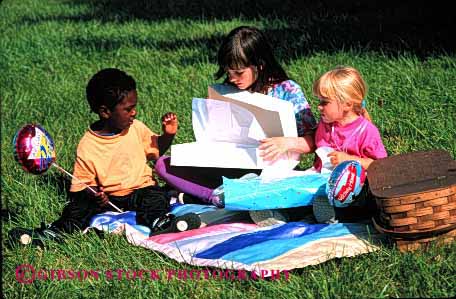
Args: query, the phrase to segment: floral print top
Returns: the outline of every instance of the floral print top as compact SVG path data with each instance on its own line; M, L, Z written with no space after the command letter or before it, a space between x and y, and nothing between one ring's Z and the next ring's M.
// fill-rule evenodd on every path
M301 88L297 83L292 80L287 80L276 84L271 88L269 90L267 95L284 100L292 103L294 107L295 116L297 124L298 136L302 137L303 135L313 134L317 126L317 123L313 115L309 104Z

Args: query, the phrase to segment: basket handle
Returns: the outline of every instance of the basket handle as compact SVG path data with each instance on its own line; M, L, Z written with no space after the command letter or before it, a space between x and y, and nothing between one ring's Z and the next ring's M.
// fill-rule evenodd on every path
M448 232L454 229L456 229L456 224L453 224L449 226L434 230L428 230L417 232L399 232L387 229L378 224L375 218L377 217L372 217L372 221L374 225L374 226L379 232L390 235L394 237L399 237L405 239L416 239L426 237L431 237L443 234Z

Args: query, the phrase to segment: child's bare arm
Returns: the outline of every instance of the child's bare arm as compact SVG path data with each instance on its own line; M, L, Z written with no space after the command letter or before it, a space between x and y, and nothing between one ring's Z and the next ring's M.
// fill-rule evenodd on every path
M280 155L288 151L303 154L311 153L315 151L314 139L313 135L307 135L303 137L277 137L267 138L260 141L261 143L259 147L261 151L260 155L267 161L274 161L278 159Z
M178 120L176 114L171 112L169 112L162 116L162 129L163 133L158 138L158 142L159 154L160 156L164 154L168 149L171 145L178 128Z

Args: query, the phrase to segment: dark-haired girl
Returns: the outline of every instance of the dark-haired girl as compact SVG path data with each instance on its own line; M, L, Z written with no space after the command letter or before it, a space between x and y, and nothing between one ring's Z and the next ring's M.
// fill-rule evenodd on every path
M261 140L260 148L262 158L267 161L277 160L279 156L287 152L301 154L314 152L314 134L316 126L316 122L309 105L300 86L295 81L291 80L275 58L267 37L262 31L254 27L241 26L232 30L224 39L218 51L218 70L215 74L215 79L219 79L225 76L224 83L233 85L240 89L264 94L293 103L298 132L298 137L274 137ZM222 184L222 176L230 178L238 178L245 174L259 171L244 169L210 168L192 167L182 167L170 166L170 158L163 156L156 162L156 171L168 184L184 193L195 196L208 203L223 207L223 200L213 190Z

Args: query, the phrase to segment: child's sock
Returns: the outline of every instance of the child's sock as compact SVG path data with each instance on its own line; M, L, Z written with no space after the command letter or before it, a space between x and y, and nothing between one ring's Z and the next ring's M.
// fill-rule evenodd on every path
M224 194L219 194L221 195L212 195L209 200L213 205L219 208L223 208L225 207Z
M177 197L175 196L173 196L169 198L170 208L171 211L176 207L184 204L181 194L183 194L184 193L180 193Z
M170 200L170 204L175 204L179 205L180 204L210 204L207 202L205 202L201 199L195 196L193 196L189 194L180 192L176 190L172 190L167 192L167 196Z
M213 190L211 197L209 199L210 203L211 203L215 206L220 208L224 208L225 207L224 194L224 190L223 185L222 185L217 188Z

